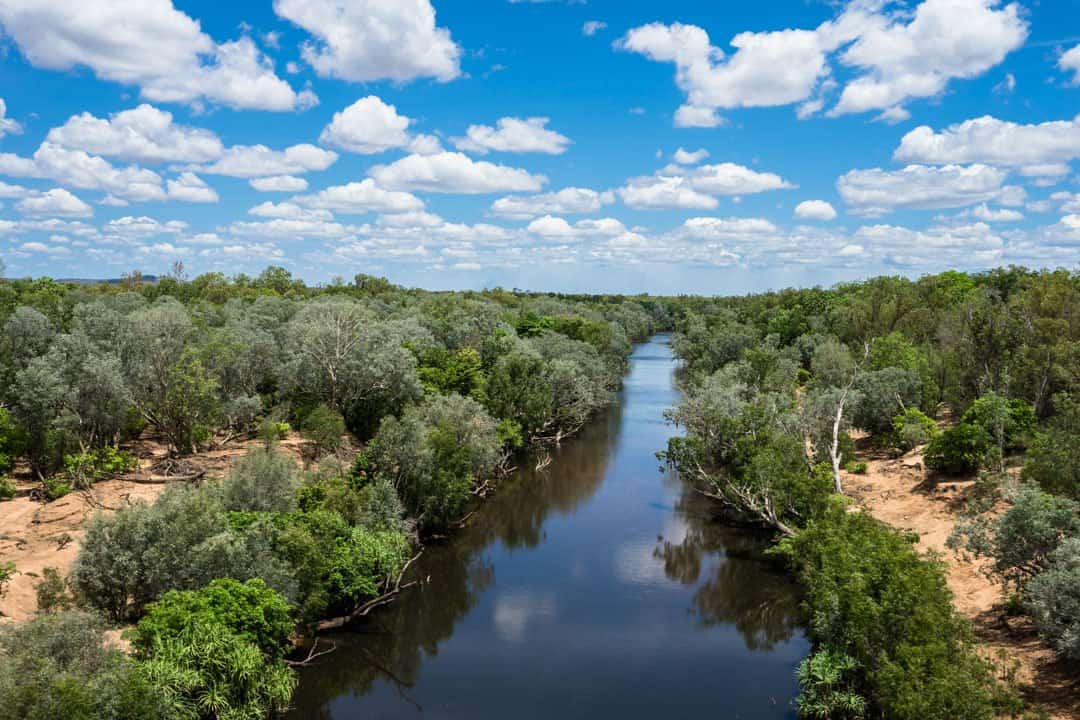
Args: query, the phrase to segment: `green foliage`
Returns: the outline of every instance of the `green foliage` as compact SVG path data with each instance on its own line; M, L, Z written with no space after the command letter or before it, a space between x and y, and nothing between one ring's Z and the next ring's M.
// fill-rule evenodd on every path
M17 493L17 486L15 482L6 476L0 476L0 500L9 500L15 497Z
M1054 405L1058 412L1043 431L1037 433L1026 453L1022 477L1037 483L1049 492L1068 495L1080 500L1080 403L1064 393L1054 397Z
M867 461L856 461L852 460L845 464L844 469L848 472L854 474L866 474L868 467Z
M962 423L947 429L931 440L925 451L924 460L929 469L948 475L960 475L973 473L982 465L991 446L992 438L982 427L966 423Z
M17 574L17 570L15 564L9 561L0 562L0 599L6 594L8 585L12 577Z
M113 475L131 471L138 467L138 459L129 452L118 449L112 446L107 446L86 452L64 455L64 469L76 487L85 489L95 482Z
M38 612L47 614L70 610L73 604L73 600L70 595L67 581L63 578L55 567L45 567L42 571L42 578L35 588Z
M883 436L892 430L892 418L906 407L917 407L921 399L921 384L918 376L914 371L895 367L889 367L860 374L855 386L859 393L859 399L852 409L852 423L876 436Z
M0 474L7 473L14 469L16 457L23 451L25 440L23 434L9 411L0 407Z
M538 354L525 350L513 350L496 361L489 374L485 404L493 416L514 422L521 428L524 436L531 436L543 428L552 411L552 389L544 373L544 362Z
M235 462L228 477L221 485L220 492L225 509L230 511L287 512L295 507L297 491L300 485L295 464L289 456L271 448L253 448L244 456Z
M309 413L302 423L301 430L302 436L312 444L315 456L319 457L325 453L337 451L341 446L345 427L344 420L339 413L325 405L319 405Z
M1035 412L1031 405L1021 400L1008 399L991 391L977 399L963 414L961 422L981 428L1004 453L1025 447L1036 424Z
M482 400L486 381L483 372L482 356L475 348L467 347L452 351L443 348L435 347L418 354L418 374L425 391L429 393L455 393Z
M940 562L923 559L900 533L887 527L863 512L850 512L844 502L838 500L785 545L806 590L806 606L814 638L830 651L852 659L863 675L870 700L881 709L883 716L903 720L974 718L989 720L995 715L996 692L990 667L974 653L966 623L956 614Z
M252 579L242 583L232 579L217 579L199 590L168 592L157 601L147 606L146 613L134 630L133 645L140 653L149 654L161 640L180 636L184 629L196 624L221 625L242 639L255 645L267 656L281 656L290 646L289 639L294 629L290 605L280 594L271 589L260 579Z
M919 446L932 442L940 433L934 420L917 408L908 408L892 418L892 433L889 437L889 441L895 447L904 452L909 451Z
M810 720L860 720L866 716L867 702L859 693L853 676L857 666L856 661L848 655L825 646L817 649L799 664L796 675L800 686L800 696L795 700L800 717Z
M72 492L75 489L72 483L58 477L47 477L42 482L46 497L50 500L56 500L61 498Z
M1050 495L1035 485L1025 483L1018 486L1007 497L1011 506L1003 513L977 515L957 524L948 542L950 547L962 549L974 556L990 558L989 572L1009 586L1021 589L1033 578L1049 566L1051 557L1066 538L1080 536L1080 503L1065 497Z
M105 647L104 625L97 617L79 610L44 615L21 624L0 626L0 706L5 717L27 720L54 720L58 718L74 718L80 720L186 720L195 716L177 713L139 664L118 650Z
M1051 553L1047 569L1033 578L1027 588L1028 598L1026 605L1038 630L1062 656L1071 660L1080 659L1080 537L1072 537L1063 541L1060 546Z
M354 527L346 537L339 538L331 555L329 578L334 595L357 604L378 595L383 583L398 574L409 556L410 546L403 533L391 531L373 531L363 527Z
M182 628L178 634L162 636L144 653L141 669L153 684L163 700L178 711L175 715L186 720L258 720L286 709L297 682L295 676L282 660L265 656L256 645L218 623L191 623Z

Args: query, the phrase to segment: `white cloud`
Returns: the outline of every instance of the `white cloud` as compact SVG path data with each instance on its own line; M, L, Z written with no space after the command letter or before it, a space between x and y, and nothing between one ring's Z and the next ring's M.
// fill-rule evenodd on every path
M268 177L254 178L249 180L249 184L255 189L261 192L302 192L308 188L308 182L304 178L288 175L277 175Z
M821 200L807 200L799 203L795 208L794 213L797 218L812 220L830 221L837 217L837 212L829 202Z
M423 201L408 192L391 191L382 188L373 180L369 178L362 181L329 187L314 194L293 197L292 202L306 207L340 212L347 214L361 214L369 212L407 212L423 209Z
M1016 2L1000 7L1000 0L926 0L916 8L913 17L900 16L887 23L873 23L841 56L842 63L866 71L845 87L832 114L839 114L877 110L887 111L915 98L935 97L943 93L951 79L976 77L1001 62L1008 53L1022 45L1029 29Z
M98 118L86 112L73 116L63 125L50 130L47 137L48 142L70 149L81 150L98 155L118 158L131 162L155 163L172 162L197 163L213 161L222 155L224 148L219 138L213 133L204 129L175 124L171 113L160 110L148 104L143 104L133 109L115 113L108 119Z
M22 186L0 182L0 197L5 199L26 197L25 196L31 192L26 188Z
M896 160L938 164L963 163L982 163L1019 168L1023 174L1031 176L1062 175L1069 173L1067 162L1080 157L1080 115L1071 120L1046 122L1038 124L1022 124L999 120L988 115L952 125L939 133L925 125L906 133L894 154Z
M858 213L872 215L881 214L900 208L934 209L963 207L990 200L1004 198L1012 191L1002 185L1006 172L986 165L975 164L970 166L949 165L938 167L911 165L896 171L883 170L879 168L849 171L837 181L837 187L843 199Z
M539 190L548 180L542 175L533 175L524 170L483 161L476 161L461 153L445 152L431 155L409 155L391 164L374 166L368 173L383 187L395 190L414 190L445 193L478 194L497 192L526 192Z
M167 221L163 223L156 219L148 216L125 216L109 221L102 229L105 233L126 236L148 237L166 234L174 235L185 232L189 226L186 222L177 220Z
M674 154L673 158L676 163L683 165L693 165L703 160L710 155L706 149L701 149L694 151L686 151L680 146Z
M986 222L1013 222L1022 220L1025 216L1018 211L1005 208L1000 208L992 209L985 203L983 203L961 214L964 216L970 216Z
M1080 43L1061 55L1058 60L1058 66L1062 71L1075 73L1072 79L1072 84L1080 84Z
M0 5L0 24L33 66L64 71L80 66L87 66L102 79L140 87L142 95L150 101L196 103L206 101L244 109L287 110L304 107L314 101L310 94L298 93L274 73L271 62L248 37L220 44L201 31L199 22L176 9L170 0L135 0L123 3L106 0L81 0L74 5L68 0L8 0Z
M344 3L339 0L274 0L275 13L308 31L317 38L317 42L306 42L302 48L302 57L322 76L358 82L381 80L409 81L421 77L433 77L440 81L449 81L461 75L459 62L462 51L453 41L448 30L436 26L435 10L429 0L354 0Z
M238 145L227 148L221 158L212 164L205 166L194 166L189 169L205 173L243 178L247 178L302 174L309 171L323 171L338 159L337 153L309 144L297 144L289 147L282 151L273 150L265 145Z
M587 21L583 24L582 29L583 35L590 37L595 35L599 32L607 27L607 23L602 21L597 21Z
M761 218L732 218L696 217L685 220L683 227L689 237L704 240L720 240L745 239L752 236L773 235L779 232L778 228L769 220Z
M825 94L835 86L830 57L861 72L844 89L830 115L878 110L883 121L896 122L909 115L901 106L911 99L939 96L952 79L975 77L1001 62L1007 53L1023 44L1028 29L1015 3L999 8L1000 0L926 0L911 13L903 8L886 13L883 2L853 2L835 19L812 29L788 29L771 32L741 32L732 38L733 55L712 44L706 31L694 25L654 23L631 29L616 45L619 49L636 52L658 62L672 62L676 67L676 84L686 95L686 103L674 114L677 127L714 127L722 122L716 110L800 104L799 118L819 112L825 105Z
M515 153L531 153L562 154L570 143L569 138L546 128L549 118L537 117L522 119L511 117L505 117L497 120L497 126L471 125L467 130L466 137L451 138L456 149L483 154L492 151Z
M266 221L245 222L239 221L231 223L227 229L230 234L239 237L269 238L277 240L292 240L313 238L318 239L330 239L346 237L351 233L351 229L337 222L313 219L276 218Z
M661 171L663 174L684 176L689 179L694 189L712 195L743 195L775 190L795 188L795 186L773 172L759 172L735 163L726 162L689 168L678 166L670 166Z
M81 150L70 150L47 141L42 143L31 158L23 158L12 154L0 153L0 173L18 177L48 178L60 183L83 189L97 189L106 191L119 201L137 201L164 200L166 196L161 177L155 172L135 166L119 168L100 157L91 155Z
M715 209L719 203L715 198L695 190L687 178L676 176L655 176L631 179L627 184L616 191L625 204L635 209L663 209L670 208L693 209Z
M6 105L3 99L0 97L0 139L6 134L19 134L22 130L21 125L13 119L6 116Z
M167 180L167 191L169 198L182 201L201 203L211 203L218 202L219 198L218 194L193 172L183 172L175 179Z
M859 228L852 239L868 251L892 265L910 268L927 267L983 267L1001 262L1005 248L1005 241L983 222L953 227L933 227L924 231L890 225L876 225Z
M491 209L492 213L499 216L515 219L526 219L545 214L569 214L595 212L605 205L614 201L612 192L599 192L586 188L568 187L555 192L529 196L512 196L500 198L493 202Z
M358 100L341 111L334 114L332 121L320 134L320 142L346 151L363 154L375 154L394 148L405 147L411 142L407 130L412 119L398 114L395 107L384 102L378 96L370 95Z
M92 208L84 202L67 190L62 188L53 188L42 193L38 193L23 199L16 203L16 208L22 213L30 215L45 215L65 217L86 217L93 214Z
M315 209L302 207L294 202L287 202L275 203L267 201L249 209L247 213L260 217L292 219L328 221L335 219L330 211L323 209Z
M546 215L532 221L526 228L527 232L548 240L574 241L589 236L604 236L611 237L620 235L626 232L626 228L623 223L613 218L592 219L579 221L572 225L563 218L550 215Z

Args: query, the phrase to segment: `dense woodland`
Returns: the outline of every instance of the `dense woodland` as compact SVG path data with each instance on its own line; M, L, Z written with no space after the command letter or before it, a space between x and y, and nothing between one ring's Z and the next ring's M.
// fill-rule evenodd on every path
M1048 642L1066 658L1080 660L1080 275L1013 268L974 275L951 272L914 281L896 278L732 298L561 296L505 292L435 293L401 289L373 276L313 289L272 267L256 278L210 275L88 286L27 279L0 283L0 472L15 473L50 499L131 469L133 442L166 444L171 467L182 468L185 457L242 440L253 446L225 479L172 483L154 505L137 504L91 522L70 581L53 573L41 579L38 620L0 631L0 705L25 718L260 718L287 704L295 681L288 665L294 639L330 617L347 616L389 590L422 543L448 533L524 447L570 436L614 397L633 343L660 329L672 329L685 400L668 414L685 432L663 455L737 521L760 525L778 539L772 554L789 565L804 587L804 613L817 649L799 668L801 715L810 718L986 718L1023 712L994 666L975 653L971 628L954 610L941 562L920 552L913 539L854 509L845 497L844 478L860 471L852 436L889 453L921 448L936 477L976 476L978 491L951 542L961 552L986 558L1016 611L1028 613ZM101 643L106 626L132 623L130 656ZM294 429L304 434L310 461L300 467L277 446Z
M149 284L134 276L114 285L67 285L45 279L0 281L0 474L15 473L45 499L54 499L134 468L138 443L155 442L169 448L162 472L181 470L154 504L137 503L91 521L70 578L47 572L38 587L39 619L0 631L0 704L19 718L261 718L287 705L296 681L288 663L294 639L330 617L348 617L394 588L404 567L425 541L450 531L523 447L570 436L615 395L633 343L667 321L662 304L615 298L576 298L509 293L433 293L405 290L371 276L312 289L275 267L255 278L206 275L188 281L179 273ZM185 457L240 441L251 447L225 478L191 482L182 476ZM103 631L115 624L134 624L131 656L103 645ZM294 429L304 436L309 461L300 466L278 446ZM11 498L19 486L4 477L0 494Z
M991 571L1002 583L1012 611L1028 613L1047 642L1066 659L1080 659L1080 278L1065 271L1038 273L1012 267L976 275L950 272L913 281L886 277L824 289L795 290L728 299L687 299L680 305L673 345L685 364L685 401L669 414L688 434L672 441L665 456L717 500L734 519L764 526L779 538L773 552L790 564L805 589L805 613L817 650L800 667L800 713L808 718L988 718L1022 711L1018 703L997 680L998 670L974 652L970 626L955 613L941 562L920 553L915 540L854 509L844 496L844 478L866 469L855 457L852 436L897 454L921 447L932 478L977 476L966 517L949 541L959 552L989 558Z

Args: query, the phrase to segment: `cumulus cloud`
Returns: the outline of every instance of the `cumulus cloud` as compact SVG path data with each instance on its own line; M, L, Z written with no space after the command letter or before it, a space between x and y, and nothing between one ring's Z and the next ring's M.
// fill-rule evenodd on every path
M807 200L799 203L795 208L794 213L797 218L811 220L831 221L837 217L837 212L829 202L821 200Z
M291 146L282 151L274 150L262 144L258 145L238 145L229 147L216 162L205 166L194 166L190 169L206 173L242 178L250 178L301 174L311 171L323 171L339 159L337 153L309 144L300 144Z
M899 161L938 164L981 163L1018 168L1022 174L1030 176L1063 175L1069 172L1067 162L1080 156L1080 115L1070 120L1045 122L1038 124L1022 124L1000 120L990 116L984 116L952 125L938 133L928 126L921 126L905 134L893 156Z
M1061 55L1058 60L1058 67L1065 72L1071 72L1074 74L1071 82L1074 84L1080 84L1080 43Z
M628 184L615 191L627 206L637 209L715 209L719 204L715 197L696 191L687 177L661 175L631 179Z
M596 35L599 32L607 27L607 23L602 21L594 21L586 21L582 27L582 34L589 37Z
M528 192L540 190L548 179L542 175L534 175L522 169L472 159L462 153L444 152L430 155L413 154L387 165L375 165L368 173L381 186L389 189L468 194L480 194L498 192Z
M254 178L249 180L249 184L255 189L261 192L302 192L308 188L308 182L304 178L288 175L277 175L274 176Z
M900 170L890 171L879 168L849 171L837 181L837 188L845 202L852 206L854 212L870 215L883 214L896 209L906 208L927 209L958 208L995 199L1009 198L1010 189L1002 185L1006 176L1006 171L981 164L967 166L955 165L936 167L921 165L909 165Z
M859 228L854 235L854 241L889 264L909 268L941 266L968 267L982 267L1000 262L1005 252L1005 241L985 223L947 227L932 227L926 230L919 230L893 225L876 225Z
M1021 212L1006 208L990 208L985 202L975 207L965 211L959 215L962 217L972 217L987 222L1014 222L1022 220L1024 216Z
M303 195L292 198L292 202L306 207L339 212L347 214L361 214L371 212L405 212L423 209L423 202L412 194L405 192L387 190L381 187L373 180L369 178L362 181L329 187L311 195Z
M794 188L795 186L776 174L769 172L759 172L735 163L726 162L717 164L703 165L691 168L679 166L670 166L661 172L665 174L685 176L691 182L693 189L712 195L740 195L753 194L767 191Z
M7 110L4 100L0 97L0 139L6 134L19 134L22 130L21 125L13 119L6 116Z
M701 149L694 151L689 151L685 150L680 146L676 151L673 156L674 161L681 165L693 165L700 162L710 155L706 149Z
M902 8L889 13L885 3L852 3L835 19L812 29L787 29L770 32L742 32L731 38L732 55L712 44L707 31L695 25L651 23L630 30L615 47L640 54L654 61L675 64L677 85L686 95L686 103L675 113L676 126L714 127L722 122L717 110L799 104L800 118L819 112L825 105L824 95L835 85L830 60L856 69L856 75L844 88L830 115L878 110L884 120L895 122L908 117L903 105L911 99L939 96L953 79L975 77L1001 62L1004 57L1023 43L1028 29L1015 3L1000 7L1000 0L925 0L911 14Z
M317 101L310 92L298 93L274 73L272 63L247 36L220 45L201 30L199 22L174 7L171 0L135 0L123 4L108 0L80 0L76 5L66 0L11 0L0 4L0 24L33 66L55 70L69 70L83 65L102 79L139 87L143 97L155 102L212 103L247 109L286 110L306 107Z
M201 203L209 203L218 202L219 197L215 190L207 185L203 180L193 173L189 172L183 172L175 179L167 180L167 193L169 198L181 201Z
M528 196L510 196L497 199L491 206L492 213L499 216L514 219L526 219L546 214L570 214L594 212L600 209L603 205L613 202L614 198L612 191L600 192L586 188L569 187L558 191Z
M175 162L194 163L210 162L220 157L225 150L219 138L209 130L176 124L171 113L160 110L147 103L133 109L114 113L107 119L96 117L86 112L73 116L63 125L50 130L46 140L59 146L132 162L153 163Z
M566 137L552 130L546 128L550 118L538 117L523 119L505 116L497 121L496 127L477 125L469 126L465 137L452 138L453 145L459 150L483 154L492 151L512 153L533 153L560 154L564 153L571 141Z
M319 139L321 143L359 154L376 154L390 149L404 147L411 141L407 131L412 119L398 114L395 107L384 102L378 96L370 95L358 100L341 111L334 114L332 121L322 132Z
M769 220L761 218L734 218L696 217L687 219L683 225L686 235L694 239L713 240L745 239L749 236L772 235L779 232L778 228Z
M44 192L36 193L23 199L16 203L16 208L22 213L29 215L44 215L64 217L87 217L93 214L92 208L66 189L60 188L54 188Z
M436 25L435 11L429 0L353 0L345 4L337 0L275 0L273 6L276 13L312 34L317 39L302 46L302 57L321 76L359 82L382 80L407 81L422 77L431 77L444 82L459 77L461 49L452 39L449 31Z
M161 177L153 171L135 166L119 168L100 157L91 155L81 150L70 150L47 141L42 143L30 159L6 153L0 153L0 173L17 177L45 178L81 189L104 190L119 202L161 200L167 198Z
M617 236L626 232L626 228L622 222L613 218L591 219L579 221L572 225L563 218L550 215L546 215L532 221L525 229L531 234L548 240L574 241L590 236Z

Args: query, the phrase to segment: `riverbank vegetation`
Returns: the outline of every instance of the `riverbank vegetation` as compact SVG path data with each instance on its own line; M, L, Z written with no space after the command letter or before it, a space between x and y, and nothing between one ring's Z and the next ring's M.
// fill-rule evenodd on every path
M976 477L964 520L949 543L962 552L988 559L988 568L1009 592L1008 608L1028 613L1043 638L1065 658L1077 658L1080 516L1075 500L1080 388L1080 276L1065 271L1035 272L1012 267L974 275L950 272L913 281L886 277L824 289L795 290L726 299L686 299L679 307L674 349L684 364L684 402L669 415L687 434L671 441L665 457L721 504L731 518L767 527L780 539L774 552L789 562L805 587L805 609L816 650L800 669L802 715L815 718L987 718L1020 712L1019 704L999 679L1004 670L977 652L969 623L955 611L940 557L921 551L911 536L887 526L851 504L844 484L859 470L854 441L896 456L919 447L934 478Z
M421 544L452 529L527 444L561 441L614 398L633 343L667 320L663 304L621 298L532 295L495 290L481 293L432 293L399 288L373 277L310 288L276 267L255 278L206 275L187 281L180 271L155 283L68 285L45 280L0 281L0 489L7 495L28 492L45 501L92 489L104 479L132 473L166 485L154 503L127 503L90 521L69 578L51 572L38 583L39 617L0 631L0 703L20 717L167 718L260 718L287 706L295 681L288 663L293 639L331 617L348 617L400 583L400 575ZM229 445L246 448L224 478L205 477L191 458ZM116 648L105 628L132 623L130 654ZM279 446L295 427L306 441L300 463Z

